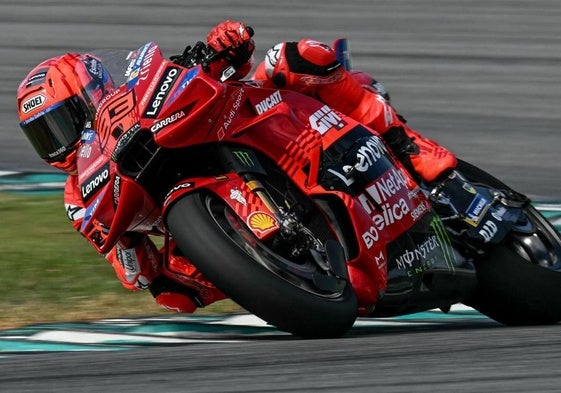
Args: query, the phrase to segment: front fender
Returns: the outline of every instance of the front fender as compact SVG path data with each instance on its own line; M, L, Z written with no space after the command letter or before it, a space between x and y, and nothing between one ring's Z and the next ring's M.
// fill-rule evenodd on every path
M221 176L211 177L198 177L185 179L178 183L169 191L164 200L162 211L165 223L166 221L166 216L171 206L186 195L195 192L211 192L220 197L260 240L265 239L277 232L280 226L274 214L258 196L254 194L243 179L236 173L229 173Z

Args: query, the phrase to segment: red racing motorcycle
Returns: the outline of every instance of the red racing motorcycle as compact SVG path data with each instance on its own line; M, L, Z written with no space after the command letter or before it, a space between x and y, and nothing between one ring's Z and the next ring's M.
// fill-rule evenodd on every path
M416 183L394 156L377 133L308 96L291 91L263 88L252 82L227 81L234 70L226 69L220 82L205 75L204 68L223 53L209 53L202 42L185 51L181 65L163 58L157 46L150 42L129 56L125 82L100 103L92 134L82 140L89 152L78 159L79 172L92 174L81 184L87 207L81 231L102 254L110 250L124 232L135 231L163 237L167 246L171 239L194 265L232 300L279 329L303 337L337 337L346 334L358 317L390 317L436 308L446 311L460 301L505 324L555 323L561 319L561 238L556 229L533 208L529 200L487 173L463 161L451 176L435 188ZM178 283L185 282L186 268L164 262L164 274ZM336 46L343 55L345 40L337 40Z

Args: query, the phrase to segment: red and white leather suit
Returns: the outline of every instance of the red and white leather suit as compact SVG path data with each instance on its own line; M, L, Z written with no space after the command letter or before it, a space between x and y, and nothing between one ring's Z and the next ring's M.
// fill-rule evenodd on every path
M167 255L155 245L148 235L137 233L130 233L121 237L117 245L104 256L115 270L116 275L126 289L135 291L147 289L161 273L161 267L163 263L174 264L181 264L183 276L189 280L190 291L180 291L163 289L153 293L158 304L166 308L180 312L192 312L198 307L202 307L226 297L207 280L202 275L186 258L180 254L172 242L172 251ZM79 175L70 175L66 181L64 193L64 201L67 214L75 229L79 231L86 210L83 203L78 181ZM166 262L164 258L169 258Z

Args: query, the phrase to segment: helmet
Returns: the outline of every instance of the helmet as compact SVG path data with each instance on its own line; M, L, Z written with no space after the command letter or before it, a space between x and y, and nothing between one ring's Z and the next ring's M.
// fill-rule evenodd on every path
M114 86L110 76L98 59L88 54L67 53L44 61L34 68L19 85L17 92L17 102L21 128L40 157L53 166L70 173L76 172L76 149L85 126L93 121L96 107L100 100L112 91Z

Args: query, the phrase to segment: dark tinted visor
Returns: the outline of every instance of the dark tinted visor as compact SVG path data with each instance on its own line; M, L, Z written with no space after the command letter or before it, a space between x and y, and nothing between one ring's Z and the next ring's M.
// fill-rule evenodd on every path
M86 121L86 113L80 99L75 96L51 107L44 112L20 124L25 134L41 158L51 162L63 159L68 153L72 151L82 132Z

